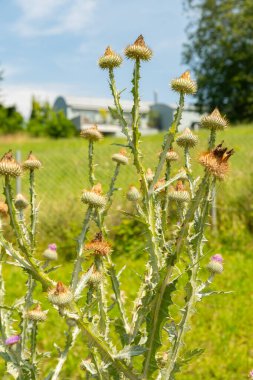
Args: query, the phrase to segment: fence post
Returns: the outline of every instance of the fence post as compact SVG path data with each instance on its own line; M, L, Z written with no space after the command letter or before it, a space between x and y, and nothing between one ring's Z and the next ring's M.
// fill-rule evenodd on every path
M21 187L22 185L21 180L21 176L17 177L16 178L16 194L21 193ZM16 161L19 163L21 163L22 159L21 152L22 151L18 150L16 152Z

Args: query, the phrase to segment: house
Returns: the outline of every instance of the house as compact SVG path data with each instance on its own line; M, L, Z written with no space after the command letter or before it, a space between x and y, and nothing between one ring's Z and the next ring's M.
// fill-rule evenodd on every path
M78 130L82 130L94 124L96 124L102 133L107 134L121 135L121 128L119 125L118 120L113 117L107 107L114 108L114 104L113 99L76 97L68 97L58 96L53 105L55 111L63 111L66 117L72 121ZM145 101L140 101L140 129L142 134L153 134L159 131L167 130L172 122L174 113L176 109L176 105L170 105ZM184 110L180 128L181 130L187 127L191 128L199 123L200 117L193 106L189 106ZM121 104L125 115L126 120L131 121L132 101L126 100L121 100Z

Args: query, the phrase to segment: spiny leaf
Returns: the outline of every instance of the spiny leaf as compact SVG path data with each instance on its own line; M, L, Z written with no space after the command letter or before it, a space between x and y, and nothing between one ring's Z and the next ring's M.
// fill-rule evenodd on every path
M142 355L146 350L146 348L142 346L138 345L134 346L125 346L123 350L118 353L115 357L121 359L129 359L134 356Z

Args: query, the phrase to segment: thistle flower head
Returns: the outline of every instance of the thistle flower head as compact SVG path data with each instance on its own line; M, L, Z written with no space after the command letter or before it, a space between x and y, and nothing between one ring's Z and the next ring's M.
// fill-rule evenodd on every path
M27 158L22 165L23 169L28 170L33 170L41 168L42 164L41 163L36 157L36 156L31 153L33 152L30 152Z
M212 150L208 152L202 153L199 159L200 164L204 166L209 173L221 180L225 180L224 179L229 170L228 160L234 152L234 149L228 150L228 148L222 146L223 142L217 146Z
M215 255L211 257L210 261L207 266L207 269L213 274L221 274L223 271L223 259L222 255L218 254L215 254Z
M28 311L26 315L27 319L37 322L42 322L46 320L47 316L46 312L44 311L42 311L41 306L38 304L32 309Z
M124 52L127 58L135 60L138 59L146 61L150 60L152 56L152 51L145 43L144 39L142 35L140 35L132 45L128 45L125 50L125 52Z
M6 217L8 214L8 207L6 203L2 201L0 201L0 217Z
M82 202L91 206L99 208L103 208L106 204L106 197L102 195L102 187L100 183L99 183L95 185L94 185L91 190L84 190L81 198Z
M179 180L176 185L176 186L171 188L168 195L170 199L181 203L188 202L190 201L190 197L189 193L185 188L181 180Z
M9 152L5 153L1 159L0 162L0 175L13 177L17 177L21 175L22 171L21 165L14 159L11 149Z
M102 234L100 233L98 233L93 240L88 243L85 244L84 249L84 250L88 251L92 251L95 255L106 256L110 254L112 250L111 247L111 246L107 241L103 240Z
M177 137L176 142L180 147L186 147L191 148L195 147L198 141L198 137L192 133L190 129L188 128L187 128Z
M10 346L15 344L19 342L21 339L22 338L18 335L14 335L9 337L5 340L5 345L6 345Z
M120 66L122 62L122 57L118 54L113 51L110 46L108 46L105 51L104 55L100 57L98 63L101 69L112 69Z
M172 80L171 83L171 87L174 91L185 94L195 94L197 90L197 86L196 82L191 79L190 72L188 71L186 71L178 78Z
M154 187L154 190L157 190L164 185L165 185L165 178L162 178L158 180ZM161 192L165 192L166 190L164 187L160 192L161 194Z
M97 285L102 281L103 277L103 273L95 269L94 270L89 279L89 281L90 285L95 286Z
M58 282L55 288L49 290L48 294L48 298L51 303L55 305L61 306L69 304L73 299L73 295L71 291L61 282Z
M127 153L125 149L121 149L118 153L112 155L112 160L119 164L126 165L128 164L128 160Z
M128 200L132 202L137 202L139 199L140 201L141 195L139 191L136 187L131 185L129 188L129 189L126 195Z
M219 111L218 108L215 108L211 114L204 116L201 119L201 126L205 128L217 130L223 130L228 127L228 122L226 118L227 117L222 116Z
M174 150L170 149L166 154L166 161L168 162L177 161L179 158L179 156Z
M152 172L151 168L148 168L146 172L146 179L148 183L151 183L153 181L154 175L153 170Z
M85 129L81 131L80 135L81 137L86 139L90 141L98 141L102 139L103 137L103 136L99 131L97 125L92 125L94 126Z
M47 249L43 252L43 257L48 260L56 260L58 259L57 248L56 244L52 243L53 244L49 244Z
M29 203L25 197L23 195L19 193L18 195L17 193L14 203L17 210L21 211L27 208L29 204Z

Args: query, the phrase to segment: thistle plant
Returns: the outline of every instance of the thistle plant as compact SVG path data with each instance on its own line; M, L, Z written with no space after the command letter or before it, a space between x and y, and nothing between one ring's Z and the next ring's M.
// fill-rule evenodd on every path
M11 150L0 160L0 172L4 185L3 198L0 202L1 228L0 241L0 327L1 334L0 355L6 364L6 371L16 379L58 379L71 350L77 343L77 337L81 334L84 357L80 358L80 367L86 374L86 379L143 379L171 380L180 377L180 369L203 351L199 347L190 350L185 344L185 335L189 333L192 317L196 310L197 303L212 294L221 293L212 289L212 283L223 270L223 257L217 253L212 256L206 268L202 268L205 256L206 230L215 182L225 180L229 169L229 158L234 153L215 140L219 131L227 127L228 122L217 110L202 118L201 125L210 129L210 137L198 160L204 169L202 177L196 177L192 165L192 152L198 143L198 137L189 129L178 132L186 96L195 94L198 87L188 71L172 81L170 87L179 94L179 103L171 126L165 134L158 159L151 168L146 167L142 147L140 129L140 97L139 93L141 64L152 59L152 52L145 42L141 36L125 49L125 55L133 65L132 91L133 102L131 123L125 116L121 103L121 92L117 89L114 71L120 67L123 59L108 46L98 65L108 72L110 89L114 100L114 108L109 110L121 126L126 142L119 152L115 151L112 157L112 177L110 183L101 183L95 172L96 151L103 136L95 126L81 132L81 137L88 142L88 186L82 192L80 203L85 213L76 246L76 253L71 275L63 278L55 263L58 258L57 247L53 242L41 253L37 246L37 231L38 209L35 190L36 177L41 169L41 163L31 152L22 166L14 160ZM121 271L117 274L114 262L114 253L117 249L110 240L108 212L112 206L119 173L130 163L136 168L136 182L127 186L124 191L129 205L127 215L141 223L146 236L145 242L148 255L141 278L141 284L132 303L126 303L120 280ZM39 353L37 334L42 325L46 325L52 308L57 310L60 318L65 319L65 347L58 347L58 361L48 374L41 373L43 359L48 353ZM26 273L26 292L22 298L7 306L2 266L15 265ZM30 182L30 201L22 194L14 194L13 179L23 172ZM8 241L5 236L5 225L9 222L13 231L13 241ZM43 310L43 300L46 294L51 306L49 310ZM41 288L41 296L34 300L34 287ZM184 161L184 168L177 168L177 162L181 155ZM89 232L91 228L96 230L95 237ZM18 315L19 324L14 322Z

